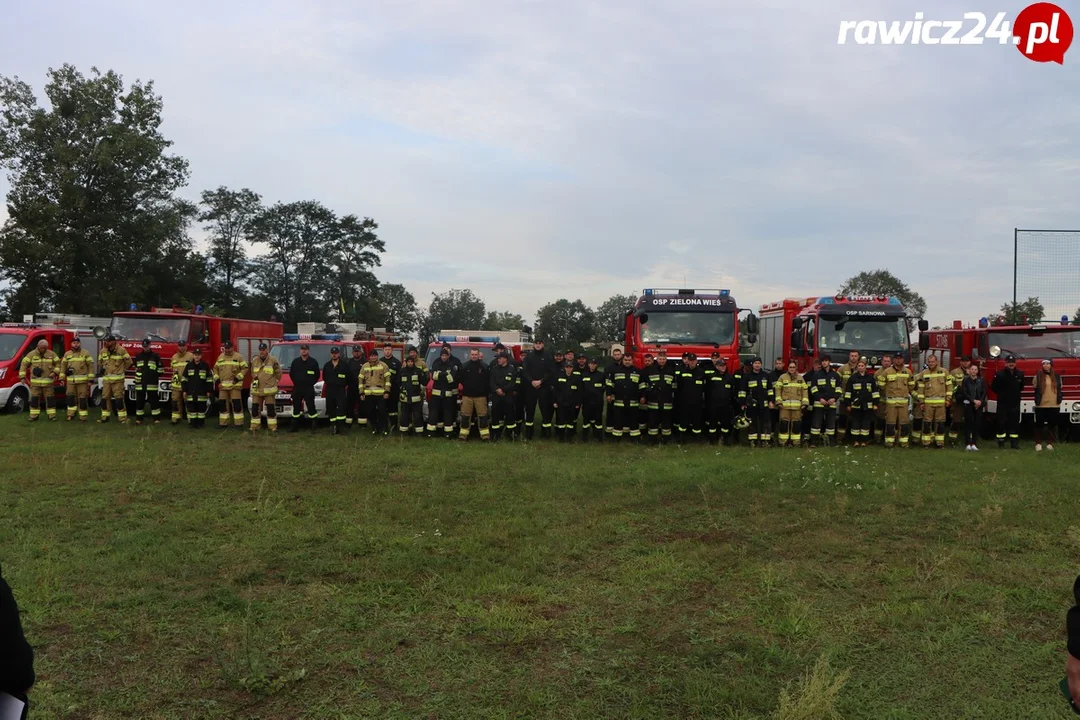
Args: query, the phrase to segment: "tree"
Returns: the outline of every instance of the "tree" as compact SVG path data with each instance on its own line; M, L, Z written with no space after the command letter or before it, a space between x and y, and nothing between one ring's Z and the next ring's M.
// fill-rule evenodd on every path
M432 293L432 300L426 311L419 313L419 342L423 350L437 334L440 329L479 329L486 317L484 302L467 289L453 289L441 294Z
M378 238L375 232L378 226L373 219L366 217L362 220L354 215L348 215L337 220L330 234L328 245L331 263L326 272L321 301L339 321L359 322L365 319L357 315L359 310L377 304L375 297L378 287L378 281L370 268L381 265L381 254L385 248L383 241ZM350 314L347 308L354 308ZM346 309L343 313L342 304Z
M633 309L637 301L637 295L614 295L596 308L594 324L591 339L597 342L614 342L623 340L625 325L625 315L627 310Z
M481 330L489 331L508 330L523 330L525 322L521 315L508 312L489 311L480 327Z
M1080 325L1080 308L1078 308L1074 314L1072 321L1072 325Z
M1046 311L1037 297L1030 297L1025 301L1016 303L1008 302L1004 303L998 312L989 314L990 324L995 326L1002 325L1024 325L1040 323L1043 319Z
M839 294L846 295L868 295L892 297L898 297L909 314L918 317L925 316L927 308L925 300L916 292L889 271L882 269L870 271L864 271L846 280L839 289ZM909 320L909 330L914 326Z
M417 331L419 324L419 311L414 296L401 284L381 284L376 293L376 299L380 315L378 323L399 333L409 335Z
M544 339L554 347L561 348L568 345L579 346L590 339L593 332L595 314L579 300L572 301L561 299L540 308L537 312L536 335Z
M133 302L140 303L163 297L162 285L173 275L170 263L190 261L191 244L186 232L190 214L172 197L175 191L186 184L189 166L184 158L166 153L171 144L160 133L163 103L150 82L135 81L126 91L121 76L111 71L104 74L92 67L89 78L69 64L49 70L45 91L48 107L41 107L29 85L17 78L0 77L0 165L7 169L11 187L7 200L9 218L0 232L0 276L9 282L9 311L16 315L51 309L102 315Z
M208 268L211 292L211 302L231 313L239 303L243 294L240 284L250 275L252 268L246 257L245 245L248 241L252 226L263 210L260 195L246 188L235 192L221 185L218 189L202 191L198 219L209 234Z

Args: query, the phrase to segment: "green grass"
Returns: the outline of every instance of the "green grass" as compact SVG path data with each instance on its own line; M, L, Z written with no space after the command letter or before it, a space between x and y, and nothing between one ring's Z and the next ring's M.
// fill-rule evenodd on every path
M27 424L25 416L0 418L5 467L0 472L0 557L36 649L39 681L32 693L36 718L769 718L775 720L1069 717L1056 688L1065 666L1064 620L1080 555L1080 518L1076 514L1080 451L1074 445L1049 453L1018 452L826 451L518 445L297 435L250 438L235 431Z

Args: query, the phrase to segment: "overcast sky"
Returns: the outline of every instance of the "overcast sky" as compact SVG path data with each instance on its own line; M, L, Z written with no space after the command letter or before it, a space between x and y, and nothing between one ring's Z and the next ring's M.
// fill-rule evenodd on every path
M268 202L318 199L339 213L375 217L387 247L379 279L405 284L422 303L450 287L471 287L489 306L533 317L538 306L563 296L595 305L614 293L635 293L648 286L726 287L746 308L787 296L834 292L843 279L861 270L887 267L925 296L932 323L974 319L1011 298L1013 227L1080 228L1080 48L1073 47L1062 65L1029 62L1012 46L838 46L840 20L910 19L916 10L959 20L965 11L1017 13L1025 4L756 1L752 2L501 0L289 2L86 3L61 0L8 5L0 32L0 71L42 87L48 66L114 69L128 80L153 79L164 100L164 133L191 163L190 198L219 185L257 190ZM1080 2L1060 3L1080 25Z

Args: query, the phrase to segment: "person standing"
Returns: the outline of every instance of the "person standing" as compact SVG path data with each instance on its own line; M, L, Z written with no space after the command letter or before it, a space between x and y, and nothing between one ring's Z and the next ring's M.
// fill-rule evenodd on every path
M46 339L41 339L34 350L25 356L20 363L20 377L25 376L30 389L30 400L29 421L33 422L39 418L43 406L50 421L56 421L55 396L55 382L59 375L61 360L49 347Z
M326 404L326 411L330 423L332 435L338 435L343 433L347 416L347 394L350 381L348 364L340 358L340 348L332 347L330 351L330 360L323 365L322 374Z
M1035 450L1040 452L1043 448L1042 442L1046 442L1046 449L1052 451L1055 440L1055 428L1063 399L1062 380L1060 375L1054 371L1052 359L1043 359L1040 370L1033 379L1035 399Z
M181 378L181 392L185 399L188 422L190 429L205 427L205 419L213 389L213 372L209 365L202 358L202 350L196 346L192 354L192 359L184 364L183 374Z
M310 423L310 432L315 433L318 413L315 403L315 386L320 378L320 368L316 359L310 356L310 349L308 343L300 344L300 355L292 361L289 370L290 378L292 383L291 412L292 421L290 427L290 433L298 433L300 421L305 411Z
M187 350L187 340L182 338L178 340L178 351L171 357L169 365L172 376L170 386L171 416L171 425L177 425L183 418L185 407L184 394L182 390L182 381L185 365L193 360L193 354Z
M927 356L926 367L915 376L915 401L921 409L921 442L924 447L929 447L932 442L939 448L944 448L946 435L946 417L955 391L953 384L952 376L939 366L939 361L936 355L931 354Z
M910 425L909 404L911 397L912 375L909 369L904 365L903 354L898 351L893 354L892 365L883 365L876 375L880 394L886 406L885 429L885 447L895 447L898 434L900 447L909 447Z
M458 368L452 358L450 345L444 344L441 349L439 358L432 363L430 375L433 381L427 423L427 431L429 436L441 434L448 438L453 438L454 415L457 409L458 377Z
M490 432L488 412L488 394L491 382L490 374L487 367L482 361L480 349L470 349L470 358L461 368L462 399L459 420L459 439L464 441L468 439L472 423L472 415L476 415L479 434L482 441L490 440Z
M564 360L563 373L553 382L554 406L557 415L555 433L559 443L569 443L573 442L580 405L580 391L574 372L574 363Z
M282 369L277 358L269 354L267 343L263 342L258 345L258 353L251 359L250 367L252 374L251 394L252 406L250 429L253 434L261 428L263 407L265 407L268 432L277 432L276 401L279 381L282 375Z
M628 437L632 440L640 437L637 416L642 386L639 374L634 366L631 355L623 355L621 365L615 369L613 373L606 378L606 386L610 412L615 416L611 422L612 436L617 443L624 437Z
M738 395L738 401L742 410L749 420L748 437L751 447L766 447L770 444L772 435L771 414L775 406L773 386L768 374L763 370L761 357L756 357L751 360L750 371L745 374Z
M142 425L144 416L150 414L153 424L159 424L160 408L158 383L163 366L163 362L160 356L152 350L152 344L150 338L146 338L141 342L142 351L134 357L135 377L134 387L136 394L136 425ZM149 405L149 414L145 411Z
M708 378L705 389L706 405L706 423L709 442L714 445L721 444L728 446L737 443L737 438L734 434L734 420L741 380L741 375L729 373L726 358L718 357L713 360L714 371Z
M582 442L588 442L590 433L596 441L602 443L604 439L603 417L605 377L603 372L598 367L598 360L594 357L589 357L587 363L587 370L583 373L581 381L582 411L582 425L581 438Z
M672 417L674 406L677 372L674 366L668 364L665 350L660 349L654 363L648 364L641 372L641 382L644 388L643 392L644 412L647 418L646 425L646 438L649 443L655 445L668 440L672 435Z
M966 451L978 451L978 438L980 433L987 395L986 387L977 365L970 365L967 373L956 395L956 399L963 404L965 415Z
M1007 437L1013 449L1019 449L1019 435L1021 411L1021 394L1025 379L1023 372L1016 367L1016 357L1008 354L1005 359L1006 365L992 378L991 387L997 397L996 418L996 438L999 448L1004 448Z
M383 354L379 361L387 368L390 379L390 388L385 403L386 422L385 427L390 430L398 427L398 404L397 399L400 393L400 381L399 374L403 364L394 354L393 345L389 342L385 342L383 346Z
M836 369L840 377L842 393L847 386L848 380L857 370L857 366L860 359L860 354L858 350L849 350L848 361ZM848 406L842 402L837 415L837 443L843 443L847 432L847 419Z
M122 424L128 422L124 383L125 374L132 364L132 360L126 349L118 345L116 336L108 334L98 356L98 376L102 378L102 414L98 421L100 423L108 422L115 409L118 422Z
M879 403L880 396L876 379L867 372L867 362L860 359L856 365L856 372L850 376L845 386L843 398L849 421L848 430L854 447L868 447L875 418L875 409Z
M489 371L489 379L492 402L491 417L491 435L493 442L502 439L504 431L509 439L515 435L519 415L515 404L518 381L517 368L511 364L509 355L504 349L496 353L495 366Z
M522 376L525 395L525 440L533 439L536 410L539 405L541 416L541 436L546 437L545 428L550 428L552 421L553 400L550 399L551 390L550 381L553 374L554 364L544 351L545 343L544 338L536 338L533 348L525 357L522 364Z
M415 352L406 356L406 360L399 375L399 396L400 402L399 431L403 436L411 432L415 435L420 435L424 432L423 409L423 401L427 385L427 372L416 365L417 359Z
M954 402L950 408L948 436L953 447L957 445L961 436L965 434L963 430L964 414L964 408L962 404ZM954 391L959 388L963 380L967 375L967 370L971 363L971 356L961 355L958 360L959 366L951 371L950 376L952 380Z
M34 668L34 651L26 638L22 627L19 609L10 586L0 573L0 650L0 692L6 693L24 703L28 703L28 693L34 684L36 679ZM24 704L22 719L27 718L27 708Z
M85 422L88 418L89 397L90 393L89 388L94 379L94 360L91 354L82 348L80 339L76 336L71 343L71 349L64 356L60 364L60 380L66 387L65 393L67 401L67 412L66 419L70 422L78 414L79 422Z
M782 357L778 357L774 359L773 369L768 372L768 378L770 383L770 387L775 393L775 387L781 376L785 374L786 370L786 363ZM774 431L779 431L780 427L780 417L781 405L778 403L773 403L770 407L770 426Z
M704 372L698 365L697 354L689 353L685 366L679 369L675 378L675 405L678 415L676 426L681 443L697 442L703 438L703 413L705 386Z
M365 404L366 398L363 387L362 371L367 362L361 345L353 345L351 355L347 362L349 381L346 397L346 417L345 424L350 426L354 423L365 427L368 423L368 413Z
M820 360L820 367L814 375L809 388L809 397L813 407L811 423L810 447L815 447L819 442L828 447L835 439L838 411L844 392L843 381L839 373L832 369L831 362L827 358Z
M376 351L373 347L368 353L368 361L360 370L359 379L362 390L364 407L366 411L365 421L372 429L375 434L387 435L389 431L388 422L387 403L391 395L393 380L390 369L384 362L380 361Z
M622 366L623 349L616 347L611 350L611 361L607 363L604 369L605 387L607 382ZM615 438L613 420L615 419L616 413L611 400L607 400L605 404L605 412L604 429L606 434Z
M244 410L242 402L242 393L245 375L248 369L248 363L240 354L233 349L233 343L227 339L223 344L223 350L214 365L214 380L219 386L218 400L220 404L219 411L219 429L228 429L231 412L234 426L242 429L244 422Z
M780 408L778 435L779 443L782 447L797 446L801 444L802 413L809 405L809 397L807 384L797 370L797 363L793 360L788 363L786 372L781 375L775 382L775 402Z
M426 373L428 369L425 361L418 357L418 351L416 347L410 345L407 350L407 357L411 356L414 362L414 366L418 368Z

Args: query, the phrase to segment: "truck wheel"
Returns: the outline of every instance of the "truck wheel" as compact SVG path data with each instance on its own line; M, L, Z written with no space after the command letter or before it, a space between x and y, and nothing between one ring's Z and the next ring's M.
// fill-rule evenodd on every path
M102 404L102 393L101 389L95 388L92 392L89 399L89 406L96 408L100 408Z
M28 391L24 388L17 388L11 394L5 407L6 412L16 414L27 411L29 403Z

